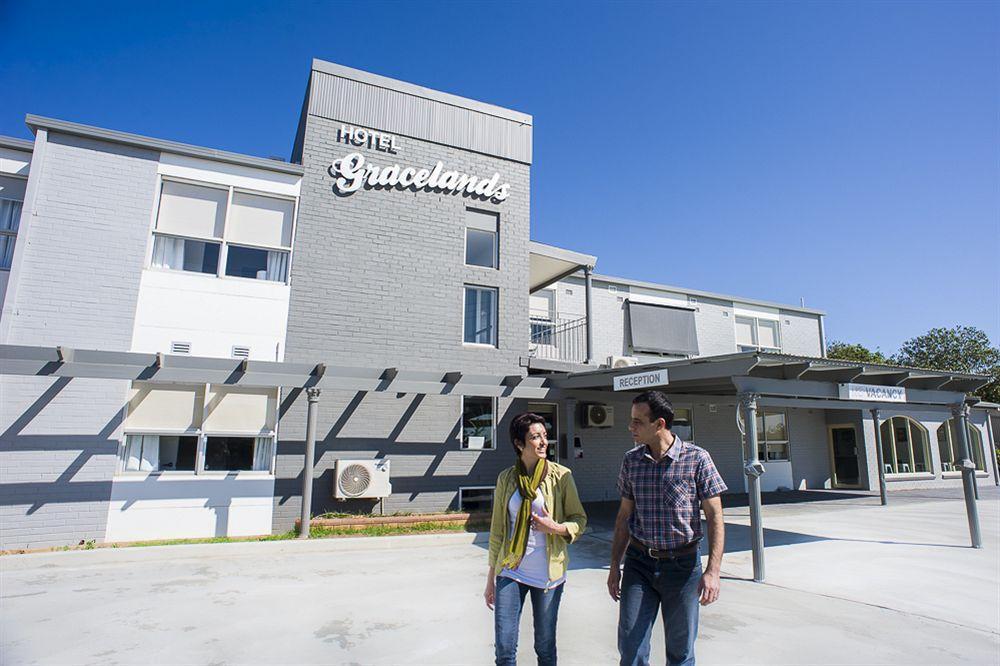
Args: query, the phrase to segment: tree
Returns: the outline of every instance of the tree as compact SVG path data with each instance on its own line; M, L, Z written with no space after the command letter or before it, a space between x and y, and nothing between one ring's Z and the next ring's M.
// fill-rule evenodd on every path
M827 357L831 359L853 361L865 363L880 364L888 364L889 360L877 349L872 351L860 344L853 344L840 341L832 341L828 344L827 351Z
M985 331L969 326L957 326L953 328L935 328L922 335L906 341L891 360L897 364L913 367L952 371L993 376L992 382L976 391L977 395L988 402L1000 403L1000 349L992 345Z

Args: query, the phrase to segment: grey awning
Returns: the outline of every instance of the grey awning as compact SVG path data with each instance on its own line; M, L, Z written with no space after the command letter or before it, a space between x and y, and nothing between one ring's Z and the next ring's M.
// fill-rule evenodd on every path
M693 309L627 301L631 344L634 351L688 355L698 355L698 344Z

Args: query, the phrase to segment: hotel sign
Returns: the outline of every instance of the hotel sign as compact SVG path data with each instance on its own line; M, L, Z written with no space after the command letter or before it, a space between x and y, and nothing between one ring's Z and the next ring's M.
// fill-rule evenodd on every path
M906 403L906 388L894 386L882 386L852 383L839 383L839 399L845 400Z
M651 371L614 377L614 391L632 390L665 385L669 383L668 378L668 371L665 369Z
M509 197L510 183L500 183L500 173L495 173L490 177L472 175L449 169L440 161L428 168L405 167L398 164L377 165L369 162L361 152L352 152L332 162L327 170L335 180L335 187L340 194L347 195L362 189L389 189L434 191L452 194L463 194L500 203ZM396 136L369 130L342 125L338 132L338 141L353 146L364 147L392 154L397 152Z

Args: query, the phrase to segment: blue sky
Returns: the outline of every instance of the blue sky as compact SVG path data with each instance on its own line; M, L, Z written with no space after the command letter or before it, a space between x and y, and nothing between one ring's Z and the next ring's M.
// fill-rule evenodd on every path
M32 113L250 154L289 156L311 58L317 57L533 114L532 238L598 255L598 272L645 280L816 307L828 311L827 336L893 351L906 339L936 326L975 325L1000 338L1000 4L987 2L602 4L294 3L65 3L0 0L0 90L0 134L28 137L23 114Z

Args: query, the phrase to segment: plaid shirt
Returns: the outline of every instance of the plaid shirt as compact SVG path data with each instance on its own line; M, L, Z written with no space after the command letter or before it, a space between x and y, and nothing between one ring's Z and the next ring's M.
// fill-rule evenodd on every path
M624 457L617 484L621 497L635 501L635 508L630 517L629 528L632 536L649 547L656 549L674 549L701 540L702 532L699 503L728 490L708 452L701 448L677 438L661 461L655 461L644 444L627 452Z

